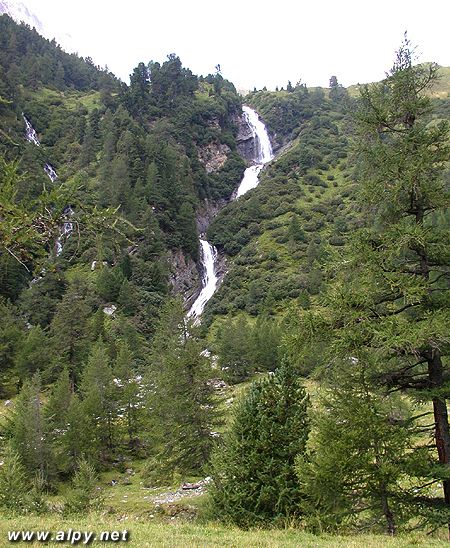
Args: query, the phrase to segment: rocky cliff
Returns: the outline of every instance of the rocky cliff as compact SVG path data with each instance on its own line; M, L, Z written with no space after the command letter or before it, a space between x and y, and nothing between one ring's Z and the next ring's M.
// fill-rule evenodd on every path
M242 115L238 116L234 119L234 122L238 128L238 133L236 138L237 144L237 148L239 153L243 158L249 162L255 157L255 142L253 132L249 125Z

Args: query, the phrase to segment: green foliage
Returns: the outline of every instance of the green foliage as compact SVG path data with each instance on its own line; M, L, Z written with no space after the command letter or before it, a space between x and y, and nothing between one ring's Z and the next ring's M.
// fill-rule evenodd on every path
M218 363L227 381L233 383L237 383L247 379L254 371L273 371L279 365L279 347L281 343L281 331L279 325L273 320L260 316L254 324L249 323L244 316L239 316L235 321L230 315L225 322L221 324L216 333L215 350L218 356Z
M0 18L0 48L1 52L0 61L4 74L5 80L3 84L8 99L17 99L15 92L18 84L35 89L43 85L62 90L72 87L81 90L111 86L116 87L118 81L106 70L101 72L92 62L89 58L85 60L77 55L69 55L56 46L56 42L47 40L39 35L37 31L24 25L17 25L7 14Z
M303 497L295 472L295 459L300 455L304 454L309 431L309 420L307 414L309 399L296 374L287 364L283 364L273 376L258 382L254 382L241 402L235 408L233 422L213 460L213 472L214 482L211 492L214 514L226 521L232 522L240 526L268 525L272 523L285 524L291 520L299 517L300 503Z
M183 472L199 472L207 461L213 444L214 430L220 423L217 413L213 386L208 382L212 375L211 367L209 361L202 352L203 347L190 326L186 325L183 308L179 300L167 304L162 312L159 326L155 335L151 355L151 364L147 380L150 387L147 406L152 410L152 438L161 467L169 474L176 470Z
M78 463L77 469L73 478L72 485L72 489L66 498L64 510L69 514L85 514L89 512L101 509L103 502L103 494L98 486L97 479L94 468L87 460L81 459Z
M31 478L38 472L48 485L54 479L54 464L49 443L46 434L46 421L42 410L41 385L40 375L36 373L31 380L25 382L18 398L10 422L10 434L12 447L19 457L29 478Z
M24 379L28 378L38 371L44 371L48 365L50 358L49 343L47 335L39 325L30 329L16 356L16 362L17 372L20 378Z
M27 496L29 488L29 484L26 471L21 462L18 453L14 451L11 445L7 445L1 457L2 461L0 468L0 508L12 512L19 513L23 512L27 504Z
M83 398L81 404L81 413L85 416L86 432L85 438L87 442L86 446L82 448L93 462L98 463L110 453L113 446L113 421L115 417L115 402L112 393L114 389L112 369L105 344L100 339L92 348L81 379L80 390Z
M353 360L351 364L351 372L347 371L349 364L342 368L341 375L346 378L337 384L336 380L330 384L339 387L327 389L321 400L319 411L314 415L313 434L309 454L298 459L297 468L299 478L305 497L303 508L309 524L314 530L331 530L350 526L360 530L370 525L384 528L388 534L394 534L397 527L409 519L413 514L408 506L414 492L418 493L421 485L415 474L420 474L426 464L426 450L414 449L419 437L405 401L369 389L364 378L364 367Z
M365 366L365 382L372 393L401 391L418 401L427 402L433 407L433 422L425 428L426 435L434 436L435 455L431 444L426 446L427 462L419 475L432 484L439 482L443 488L443 498L437 498L434 493L422 492L411 497L408 517L421 516L430 527L441 526L448 522L450 496L448 474L450 459L450 438L446 400L449 389L447 330L448 319L448 232L442 224L449 194L443 179L444 160L448 157L448 128L446 124L429 126L426 117L430 104L423 92L435 77L435 67L414 66L411 48L407 40L399 50L394 68L382 83L363 88L359 113L362 192L359 198L360 207L365 209L367 226L355 232L333 266L333 278L322 306L300 315L296 334L291 337L291 353L301 357L314 351L318 344L326 347L323 372L328 377L337 364L355 359ZM388 455L393 462L401 448L391 448ZM339 380L334 387L337 392L345 389ZM416 470L408 470L408 480L415 476ZM347 442L357 444L357 437Z

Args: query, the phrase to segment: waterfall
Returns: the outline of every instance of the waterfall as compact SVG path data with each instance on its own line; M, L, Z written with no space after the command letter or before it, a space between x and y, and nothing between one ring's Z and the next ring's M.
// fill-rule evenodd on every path
M22 112L22 116L24 120L26 127L26 139L30 142L31 142L37 146L40 146L40 142L39 140L36 132L29 120L27 119L23 113Z
M63 244L70 236L73 230L73 224L70 220L70 218L74 213L73 209L69 206L65 208L64 213L66 219L61 228L59 237L57 239L55 244L56 256L58 256L62 253L63 249Z
M55 243L56 256L58 256L62 253L63 247L63 241L67 240L73 230L73 223L66 219L60 231L60 234ZM27 140L37 146L41 145L35 130L30 122L22 112L22 114L26 127L25 136ZM44 166L44 170L52 182L53 182L59 177L51 164L47 163ZM69 206L64 211L65 216L70 218L74 213L73 209Z
M245 170L244 175L235 195L235 200L243 195L251 189L256 187L259 182L259 174L265 164L269 162L273 159L273 152L269 137L265 126L255 111L247 106L243 106L243 112L244 118L252 131L255 143L255 153L254 164Z
M57 178L58 176L56 172L52 166L48 163L46 163L44 167L44 170L52 182L54 182Z
M253 160L253 165L246 169L242 180L233 198L236 199L243 195L249 190L256 187L259 182L259 174L266 163L270 162L273 158L273 152L269 136L266 128L264 124L260 119L256 111L247 106L243 106L243 117L252 132L255 148L255 156ZM188 317L193 318L195 323L199 323L201 315L206 304L216 291L218 282L218 278L216 272L217 249L202 237L200 238L202 270L203 268L202 290L188 312Z
M205 306L208 301L213 295L217 287L218 279L215 270L215 266L217 255L217 249L204 239L200 238L201 252L201 259L203 270L202 289L199 295L191 307L188 313L188 317L193 318L195 323L198 323L199 317L202 313Z

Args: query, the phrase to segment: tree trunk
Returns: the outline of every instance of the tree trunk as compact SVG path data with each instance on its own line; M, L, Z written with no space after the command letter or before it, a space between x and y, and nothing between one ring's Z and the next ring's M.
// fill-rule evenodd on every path
M445 398L439 397L433 397L433 406L435 426L435 442L437 450L440 464L450 468L450 433L447 406ZM428 362L428 375L432 389L442 387L443 383L443 369L442 362L439 350L433 349L430 356L427 358ZM450 516L450 479L443 480L444 502L448 507ZM449 541L450 539L450 519L448 523L449 533Z
M381 493L381 498L383 513L385 517L387 526L387 532L390 536L394 536L396 532L394 517L392 512L390 509L387 495L385 490L383 489Z

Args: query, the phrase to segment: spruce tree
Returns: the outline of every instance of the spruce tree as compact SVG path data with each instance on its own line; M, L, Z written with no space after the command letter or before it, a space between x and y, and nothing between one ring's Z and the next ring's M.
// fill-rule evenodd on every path
M69 410L74 396L68 369L65 368L53 386L44 409L44 415L46 419L46 435L49 442L51 444L56 466L59 472L66 473L72 468L72 456L67 452L67 448L64 442L68 431L71 426L69 418Z
M213 476L214 482L211 493L214 512L226 521L230 521L240 526L267 525L274 522L285 523L300 516L300 504L303 497L295 470L295 460L305 452L309 431L309 420L308 415L309 399L296 373L288 364L284 363L273 376L253 383L248 392L235 408L231 427L213 459Z
M97 484L97 478L94 467L87 459L81 459L78 463L77 468L72 481L72 488L67 497L65 505L65 510L67 513L84 514L92 510L99 510L103 503L103 495Z
M365 379L365 365L353 359L342 365L339 371L340 379L329 379L328 389L323 390L313 417L313 434L310 441L308 453L297 460L297 471L305 498L302 505L309 525L316 530L333 529L351 526L363 530L369 527L379 526L392 536L398 527L411 516L409 506L414 489L420 487L420 472L427 466L427 450L416 446L419 439L408 402L395 395L387 396L381 389L375 390Z
M28 378L37 371L43 371L48 368L51 356L48 338L46 333L39 325L31 328L28 333L16 356L16 367L18 375L22 379Z
M18 513L23 511L27 504L27 495L30 485L27 477L27 473L20 460L18 453L13 449L11 445L7 445L0 458L2 462L0 466L0 509L7 510Z
M119 347L114 366L114 380L116 387L115 400L117 404L119 417L121 417L126 434L128 447L134 451L137 447L139 442L138 437L143 417L143 395L142 376L137 374L133 367L133 357L130 348L126 342L122 342Z
M82 396L81 411L88 426L86 436L88 443L86 448L88 455L93 461L98 463L109 455L114 445L114 423L117 417L116 403L114 399L114 388L112 371L106 345L100 340L93 345L83 373L80 388Z

